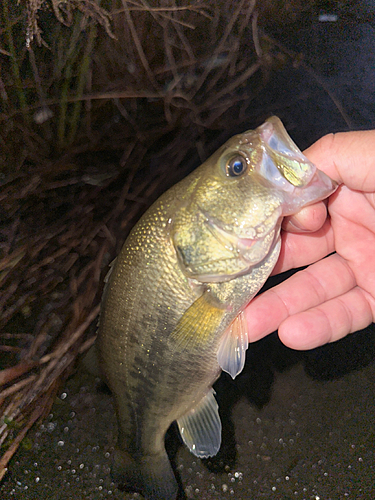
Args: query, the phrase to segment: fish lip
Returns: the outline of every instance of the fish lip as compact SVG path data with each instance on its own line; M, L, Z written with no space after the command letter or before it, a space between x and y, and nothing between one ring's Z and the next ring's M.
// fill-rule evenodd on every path
M277 116L272 116L256 129L256 130L263 143L272 150L275 150L287 157L293 157L305 161L309 161L303 154L302 152L290 137L281 120ZM270 143L274 137L278 142L278 148L274 148Z
M268 158L279 171L281 175L290 185L290 189L307 186L314 176L316 168L314 164L306 157L294 142L288 133L280 119L276 116L272 116L256 129L261 141L264 154L264 158ZM299 165L297 173L293 167L286 167L291 162Z

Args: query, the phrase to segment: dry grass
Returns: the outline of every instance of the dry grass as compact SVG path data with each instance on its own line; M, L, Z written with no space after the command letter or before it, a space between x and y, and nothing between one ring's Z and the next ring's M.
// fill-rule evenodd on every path
M274 64L282 64L294 57L258 33L255 0L150 1L142 0L97 2L93 0L44 1L30 0L18 3L2 0L0 96L2 104L0 116L0 287L0 350L3 360L0 375L0 441L4 454L0 461L0 480L7 470L7 464L31 426L49 411L59 386L71 371L78 356L93 342L99 306L103 270L117 252L134 222L156 197L195 166L221 143L230 128L241 128L256 91L263 86Z

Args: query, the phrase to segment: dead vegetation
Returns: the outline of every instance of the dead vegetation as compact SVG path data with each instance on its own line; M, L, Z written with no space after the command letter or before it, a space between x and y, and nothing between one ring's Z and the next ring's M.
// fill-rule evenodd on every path
M103 270L116 254L134 222L158 195L188 172L227 138L228 131L247 121L252 100L274 67L285 64L294 58L258 31L258 12L255 0L203 1L151 0L65 0L25 0L18 2L3 0L0 33L0 95L2 106L0 118L0 329L1 370L0 375L0 443L4 452L0 462L0 478L5 474L8 462L32 425L49 411L59 386L71 371L78 356L93 342L99 306ZM267 13L272 2L262 2L262 10ZM288 2L276 2L283 11Z

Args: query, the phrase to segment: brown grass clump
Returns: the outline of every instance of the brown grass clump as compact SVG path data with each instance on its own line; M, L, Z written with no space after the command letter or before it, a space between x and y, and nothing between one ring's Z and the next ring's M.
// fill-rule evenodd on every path
M275 64L284 64L288 57L271 40L258 34L256 0L195 0L106 0L25 0L18 2L3 0L1 7L0 46L0 149L0 349L2 356L0 379L0 443L4 452L0 462L0 480L6 472L8 462L32 425L49 411L58 387L71 371L77 357L93 342L100 298L102 271L116 254L134 222L156 197L195 166L225 139L230 129L240 129L247 116L249 104Z

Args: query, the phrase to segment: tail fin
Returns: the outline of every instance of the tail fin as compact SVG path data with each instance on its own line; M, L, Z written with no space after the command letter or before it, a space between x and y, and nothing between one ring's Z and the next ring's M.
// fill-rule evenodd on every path
M157 455L149 456L144 456L136 459L132 458L129 454L117 448L115 451L114 463L112 467L112 478L123 490L140 493L148 500L176 500L178 492L178 486L167 455L165 451Z

